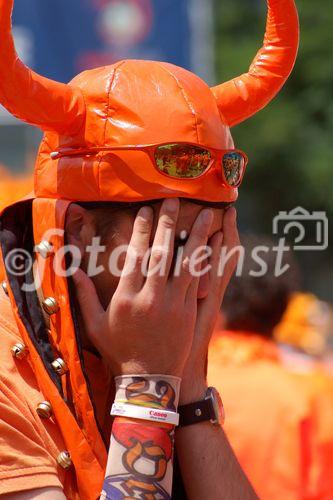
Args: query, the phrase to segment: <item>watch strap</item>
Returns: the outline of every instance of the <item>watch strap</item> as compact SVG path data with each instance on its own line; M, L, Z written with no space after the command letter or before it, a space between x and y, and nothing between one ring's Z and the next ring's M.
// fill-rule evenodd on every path
M179 417L179 427L191 425L205 421L210 421L212 418L212 407L210 399L206 399L201 401L184 405L178 407Z

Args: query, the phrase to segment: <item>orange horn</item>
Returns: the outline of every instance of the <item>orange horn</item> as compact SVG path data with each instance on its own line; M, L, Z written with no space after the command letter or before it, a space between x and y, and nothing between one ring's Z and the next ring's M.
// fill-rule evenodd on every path
M263 46L257 54L250 67L249 72L218 86L211 88L217 100L219 108L227 124L231 127L237 125L253 115L266 106L278 93L288 78L294 66L297 54L299 42L299 24L297 11L294 0L267 0L268 10L266 30Z
M13 40L11 26L11 17L13 6L13 0L0 0L0 103L11 113L18 118L32 125L38 126L45 131L52 131L61 134L72 135L79 131L84 122L85 108L84 100L80 90L67 85L50 80L35 73L21 62L16 53Z

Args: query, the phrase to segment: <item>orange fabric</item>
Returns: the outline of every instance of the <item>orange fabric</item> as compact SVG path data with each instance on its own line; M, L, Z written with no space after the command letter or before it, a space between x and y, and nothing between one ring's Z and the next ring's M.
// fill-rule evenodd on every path
M280 361L278 347L272 342L252 334L243 334L228 332L217 332L210 347L208 371L209 384L217 387L221 393L226 413L225 430L240 462L262 500L266 500L329 499L333 498L332 470L333 418L333 404L332 383L326 376L313 373L301 376L286 369Z
M62 425L59 426L55 416L48 420L41 419L36 412L37 405L42 401L47 399L40 389L30 363L30 356L21 360L15 360L10 353L10 348L17 342L22 340L16 326L8 298L0 290L0 364L1 368L0 377L0 494L22 491L38 488L56 486L64 489L66 496L69 500L81 500L76 483L75 468L65 471L57 465L56 460L59 453L67 449L62 434ZM102 362L89 353L85 353L86 368L93 386L95 403L97 407L101 425L106 429L110 430L111 421L108 415L109 404L108 396L105 392L105 380L109 375ZM94 491L87 498L95 500ZM103 477L98 488L101 490Z
M333 498L333 476L332 472L333 468L333 382L320 366L307 373L294 374L306 388L307 392L307 396L311 402L311 410L314 432L314 436L312 442L312 462L309 475L308 488L309 498L322 498L329 499Z
M36 413L36 406L45 399L39 388L28 359L14 361L9 349L17 342L21 340L13 316L8 298L0 292L0 363L1 367L0 380L0 494L26 490L39 487L52 486L61 487L66 479L65 473L56 467L56 458L61 451L66 449L59 431L53 420L41 420Z

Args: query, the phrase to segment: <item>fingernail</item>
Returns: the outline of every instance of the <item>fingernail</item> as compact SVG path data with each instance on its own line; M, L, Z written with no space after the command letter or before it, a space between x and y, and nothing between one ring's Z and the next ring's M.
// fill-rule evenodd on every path
M207 209L202 211L200 216L203 223L207 225L209 225L212 223L213 219L213 214L212 210L207 210Z
M171 199L166 199L164 203L164 208L167 212L172 213L176 213L178 209L179 205L179 201L178 198L169 198Z
M150 218L152 213L152 208L147 206L145 207L143 207L139 210L138 215L139 216L146 219Z
M218 241L221 245L222 244L223 238L223 233L222 231L218 231L217 235Z

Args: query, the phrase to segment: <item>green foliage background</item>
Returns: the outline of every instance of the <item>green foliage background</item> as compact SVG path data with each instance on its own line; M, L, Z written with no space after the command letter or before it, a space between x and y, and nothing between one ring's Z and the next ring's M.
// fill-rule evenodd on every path
M300 205L310 211L326 211L329 219L333 213L333 3L329 0L314 1L310 0L296 0L299 11L301 28L301 43L298 59L292 76L283 90L267 108L232 131L237 146L246 151L251 159L247 175L241 190L238 206L240 225L243 230L271 234L272 219L281 210L290 210ZM229 80L246 70L261 44L265 28L266 4L265 0L215 0L216 69L218 82ZM323 252L298 252L297 257L302 267L305 288L317 293L323 298L333 300L333 253L331 243L330 250Z

